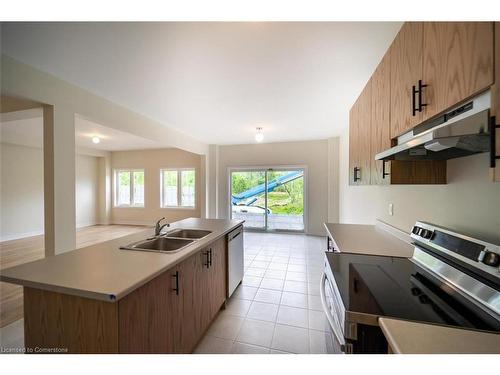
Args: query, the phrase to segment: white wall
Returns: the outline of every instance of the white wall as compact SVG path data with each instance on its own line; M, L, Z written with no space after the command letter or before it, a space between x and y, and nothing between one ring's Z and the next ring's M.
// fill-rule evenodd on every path
M489 182L488 153L450 160L447 163L448 185L425 185L421 186L411 185L389 186L348 186L348 128L341 135L340 153L340 222L373 224L377 218L405 231L409 231L416 220L423 220L450 228L470 235L479 237L500 244L500 184ZM388 210L389 203L394 203L394 215L389 217Z
M84 155L76 155L76 162L75 170L76 178L76 182L75 186L76 192L76 228L98 224L99 198L98 199L99 180L99 159L96 157Z
M36 147L30 147L4 143L0 143L1 157L0 204L1 220L0 227L0 239L3 241L37 235L44 233L44 196L43 173L43 149ZM98 198L97 194L98 184L98 157L76 155L76 219L77 227L91 225L97 223Z
M34 235L42 234L44 229L43 182L43 153L41 148L30 147L0 143L1 156L0 204L1 220L0 237L2 241Z
M205 188L201 188L205 181L204 173L205 169L205 160L200 155L174 148L166 149L137 150L129 151L117 151L111 153L111 169L145 169L144 179L145 183L145 208L128 208L112 207L112 223L117 224L153 225L159 218L165 217L169 223L191 217L201 217L202 212L206 210L201 208L205 203ZM189 168L194 167L196 171L196 201L194 209L182 208L160 208L160 168Z
M321 235L325 233L323 224L328 218L328 140L320 140L316 141L272 143L225 146L219 146L218 159L218 205L217 218L229 218L229 192L228 167L247 167L251 166L264 167L293 165L294 166L307 166L307 221L309 234Z

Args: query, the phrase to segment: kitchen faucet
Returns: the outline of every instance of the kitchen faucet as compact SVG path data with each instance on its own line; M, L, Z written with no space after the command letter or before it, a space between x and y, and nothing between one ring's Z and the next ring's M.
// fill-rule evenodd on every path
M166 223L162 225L160 225L161 221L162 221L166 218L164 217L160 219L156 222L155 229L155 236L159 236L161 232L161 230L165 227L170 227L170 224L168 223Z

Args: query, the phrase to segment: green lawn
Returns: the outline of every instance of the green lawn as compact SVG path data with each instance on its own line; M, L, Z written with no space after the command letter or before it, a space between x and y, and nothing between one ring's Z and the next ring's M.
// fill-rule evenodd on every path
M288 193L284 192L277 192L276 191L268 193L268 207L272 212L274 214L280 214L303 215L303 199L299 199L295 202L292 202L292 200ZM265 204L263 196L254 204L263 207Z

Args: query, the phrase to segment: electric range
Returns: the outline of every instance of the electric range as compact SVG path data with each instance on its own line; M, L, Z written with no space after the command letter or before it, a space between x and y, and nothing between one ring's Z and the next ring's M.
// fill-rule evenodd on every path
M320 287L322 303L333 333L336 351L348 353L387 353L387 343L378 325L378 317L382 316L445 325L499 332L500 328L500 246L469 237L429 223L417 222L411 233L415 248L412 258L403 258L330 252L325 255L325 270Z

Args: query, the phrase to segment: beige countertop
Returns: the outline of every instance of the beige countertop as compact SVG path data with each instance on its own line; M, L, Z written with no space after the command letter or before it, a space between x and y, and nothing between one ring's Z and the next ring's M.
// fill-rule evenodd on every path
M379 324L386 338L394 353L404 354L483 354L500 353L500 334L445 326L421 323L407 321L387 318L379 318Z
M410 244L397 237L379 226L375 225L341 224L326 223L324 224L330 238L334 243L334 247L341 252L360 254L399 257L411 257L415 248Z
M209 235L191 244L179 252L173 253L164 253L140 251L120 250L119 247L144 239L153 235L152 228L133 234L87 247L6 269L1 271L0 280L6 282L35 288L107 301L114 301L118 300L163 272L177 264L210 243L226 234L244 222L239 220L227 220L190 218L171 224L171 228L202 229L213 231Z

